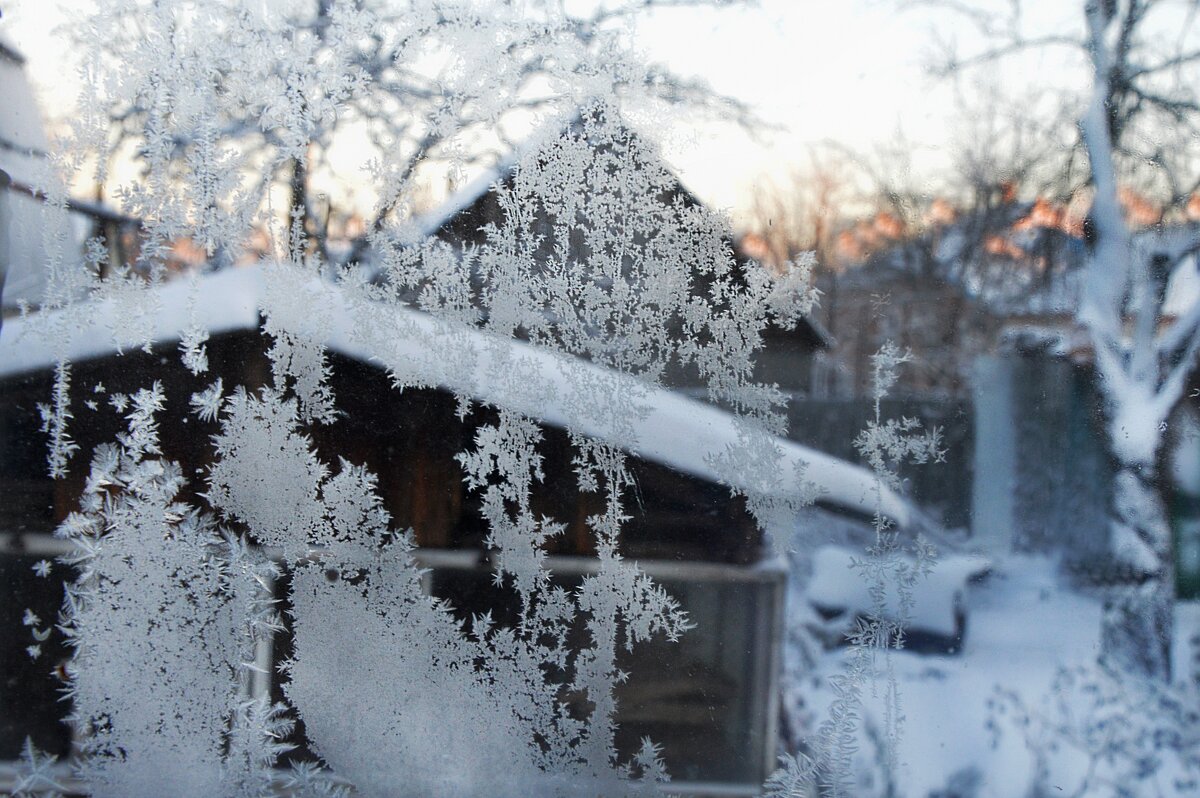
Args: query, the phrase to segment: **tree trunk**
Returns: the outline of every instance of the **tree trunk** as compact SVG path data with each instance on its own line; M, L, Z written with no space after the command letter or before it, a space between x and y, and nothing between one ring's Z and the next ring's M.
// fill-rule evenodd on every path
M1111 542L1121 581L1106 599L1102 621L1100 662L1105 668L1125 674L1134 674L1165 682L1170 680L1170 652L1173 622L1174 579L1170 527L1163 498L1159 489L1154 468L1120 463L1115 480L1110 526Z

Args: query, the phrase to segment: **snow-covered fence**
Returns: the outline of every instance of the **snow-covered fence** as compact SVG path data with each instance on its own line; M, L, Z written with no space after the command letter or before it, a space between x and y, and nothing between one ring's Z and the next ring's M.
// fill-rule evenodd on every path
M1066 566L1088 581L1107 581L1119 575L1103 573L1108 545L1106 528L1112 473L1098 425L1099 401L1091 374L1083 367L1049 353L1014 353L981 361L976 379L977 441L974 460L976 516L972 534L995 550L1060 553Z

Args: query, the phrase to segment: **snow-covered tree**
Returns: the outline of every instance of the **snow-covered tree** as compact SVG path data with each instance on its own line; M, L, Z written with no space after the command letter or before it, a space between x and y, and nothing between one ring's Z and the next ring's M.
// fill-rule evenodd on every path
M1169 678L1174 578L1172 539L1160 482L1161 451L1168 418L1181 398L1200 349L1200 302L1175 318L1164 313L1167 282L1177 264L1200 248L1200 231L1194 226L1178 226L1150 236L1133 237L1120 203L1116 151L1132 120L1124 107L1132 102L1171 108L1182 118L1200 116L1194 96L1183 90L1174 97L1161 97L1141 88L1136 77L1156 69L1139 48L1137 35L1157 3L1147 0L1113 3L1090 0L1086 4L1088 51L1092 68L1092 94L1080 123L1088 155L1094 193L1091 215L1093 233L1078 317L1089 333L1106 406L1106 427L1110 449L1117 466L1110 533L1114 554L1141 582L1112 599L1105 613L1102 657L1109 665L1161 679ZM1200 57L1200 51L1180 53L1176 58L1193 61Z
M212 192L191 198L200 207L218 196L227 203L238 170L247 170L242 187L244 200L260 199L264 187L277 186L279 215L297 214L309 248L327 258L331 222L358 212L366 231L378 231L390 222L409 217L426 198L429 183L457 179L464 169L494 161L520 144L529 116L563 110L564 92L578 92L563 83L564 74L603 76L596 65L624 47L632 24L658 8L716 8L738 5L746 0L627 0L583 5L562 0L535 0L519 3L425 3L418 0L326 0L239 2L210 3L202 18L180 13L177 5L114 4L102 27L78 34L84 46L103 36L105 60L136 55L160 79L146 92L112 91L96 109L112 124L104 134L101 167L137 148L155 152L179 174L195 173L220 163L226 183L211 183ZM605 78L672 104L682 104L746 123L754 118L747 107L661 65ZM241 102L227 104L217 119L204 107L179 104L161 94L170 81L187 73ZM371 178L357 186L342 173L350 150L370 154ZM135 212L160 214L120 188L102 168L97 180ZM223 34L221 53L193 48L207 37L198 25ZM481 84L468 95L447 94L442 87L467 76ZM255 70L233 69L239 54L255 53ZM360 236L350 259L361 255L367 239ZM205 237L200 243L211 251L218 239Z
M1081 181L1072 184L1074 171L1064 171L1066 190L1085 187L1092 201L1085 227L1087 252L1076 316L1089 341L1104 403L1106 440L1116 471L1109 529L1096 532L1109 538L1114 558L1131 585L1113 594L1104 620L1102 660L1110 666L1165 680L1169 674L1174 576L1171 533L1164 502L1161 464L1168 419L1181 399L1200 348L1200 302L1182 312L1164 306L1168 283L1177 266L1200 250L1200 227L1186 218L1185 209L1200 187L1200 169L1191 151L1200 127L1200 101L1194 88L1200 61L1199 3L1162 0L1080 0L1081 28L1044 32L1031 31L1018 3L1001 10L932 1L918 5L952 9L984 36L982 48L965 54L950 45L942 68L951 74L1003 60L1032 49L1055 47L1078 51L1090 88L1076 108L1079 159L1068 159L1063 168L1082 163ZM1134 227L1122 203L1123 192L1133 188L1167 209L1159 225L1142 231Z

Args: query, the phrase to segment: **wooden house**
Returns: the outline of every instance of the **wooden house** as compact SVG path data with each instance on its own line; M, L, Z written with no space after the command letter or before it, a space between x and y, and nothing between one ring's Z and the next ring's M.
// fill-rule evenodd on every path
M323 459L341 456L372 470L395 527L413 529L430 591L464 614L504 602L493 582L477 496L465 488L456 455L471 440L474 428L503 405L538 420L543 430L544 470L552 476L571 470L566 427L628 447L636 485L622 551L676 596L697 626L676 644L653 643L634 650L624 668L633 675L619 692L620 747L633 751L644 734L662 744L670 773L694 794L751 795L774 766L785 569L740 500L719 482L710 460L738 439L734 419L720 409L568 357L513 341L499 343L474 328L456 328L453 339L479 357L469 369L447 364L445 354L428 352L429 326L442 323L415 311L345 302L340 286L314 279L310 285L327 311L324 336L340 417L310 430ZM49 533L78 503L90 449L114 437L124 422L109 400L160 379L168 401L161 422L164 457L179 462L191 482L182 498L203 505L204 469L212 460L211 433L185 412L189 397L220 376L228 389L240 384L252 390L271 381L262 316L273 308L272 273L269 267L231 268L197 278L200 300L189 310L190 279L173 280L148 292L153 347L117 352L110 328L123 310L108 299L85 306L88 327L58 342L23 333L34 320L9 322L0 336L0 562L7 594L0 607L6 631L0 657L7 685L0 699L0 759L15 757L26 732L44 749L64 754L68 743L50 670L67 652L49 645L37 662L28 660L19 628L25 606L52 618L57 599L49 582L32 578L32 565L60 549ZM635 442L612 426L613 420L490 379L499 356L537 363L561 380L607 380L617 391L636 392L647 413L635 423ZM534 490L534 509L568 525L549 545L548 568L567 584L596 565L583 522L596 509L594 497L576 492L573 480L548 479ZM871 475L856 466L779 439L783 471L807 463L806 477L824 490L821 503L839 514L862 518L874 511L876 496ZM50 396L56 356L72 360L71 433L81 447L65 480L45 477L45 437L39 433L38 405ZM195 377L178 363L177 343L190 317L208 332L209 373ZM385 369L406 370L431 387L396 391ZM909 506L887 492L884 511L904 524L909 520ZM455 394L476 400L466 417L458 415ZM275 641L275 658L287 653L287 634ZM384 330L375 341L363 337L370 329ZM806 523L800 517L784 522L784 528Z
M421 349L433 319L391 306L364 309L343 302L336 284L321 284L334 323L319 332L331 365L339 419L308 430L325 461L342 456L377 475L379 492L396 529L412 529L430 593L446 599L461 617L505 605L503 590L494 585L478 496L466 489L457 456L500 405L540 421L545 473L569 474L572 454L566 428L627 446L636 487L621 551L678 598L697 628L677 643L654 642L635 650L621 666L633 676L619 689L620 748L628 754L645 735L661 743L671 776L695 794L753 794L775 764L785 567L740 500L721 482L710 460L738 440L732 416L688 397L702 392L696 375L674 373L668 390L652 388L623 375L513 341L502 344L521 359L538 362L561 379L595 380L638 398L649 411L632 441L602 413L590 415L492 381L486 361L466 372ZM261 388L272 380L262 313L272 304L271 271L265 267L231 268L196 278L178 277L144 294L150 349L113 337L125 309L107 300L82 304L85 327L54 341L30 330L54 311L26 321L11 313L19 301L38 302L44 259L27 219L45 216L33 169L45 146L27 90L30 118L2 113L0 134L29 138L29 147L0 149L12 179L0 189L6 215L0 222L8 281L0 340L0 625L0 789L6 760L16 759L27 734L41 750L65 756L71 745L54 672L70 653L52 638L32 657L22 615L29 608L46 620L56 615L68 569L54 565L50 579L38 578L33 566L64 551L52 530L79 505L91 449L117 436L125 422L112 400L160 380L168 401L160 422L164 458L178 462L189 481L180 499L204 507L205 472L213 457L210 432L186 411L190 397L219 376L227 387ZM547 479L534 490L533 510L566 524L566 532L549 541L547 566L564 585L596 568L585 520L600 509L597 497L575 490L574 479ZM786 470L807 463L807 478L826 488L822 502L840 514L866 518L874 510L875 492L869 474L849 464L779 440ZM493 187L509 178L515 161L506 161L421 221L423 234L469 244L499 212ZM818 327L803 321L795 331L770 330L758 377L794 393L808 390L809 358L828 343ZM59 356L72 362L71 435L81 448L64 479L49 479L38 405L48 401ZM137 221L73 201L75 236L87 235L101 226L114 247L136 234ZM194 376L179 363L178 343L192 319L208 334L209 373ZM472 353L497 353L497 342L470 328L451 336ZM394 390L387 369L416 369L424 389ZM291 641L285 631L263 655L265 667L287 656ZM19 57L0 45L1 79L20 69ZM394 335L365 343L360 333L384 319ZM909 508L889 494L889 514L902 520ZM690 204L699 202L680 182L672 190ZM465 418L457 410L461 395L475 401ZM283 697L268 675L258 688ZM194 308L188 299L194 289L201 298Z

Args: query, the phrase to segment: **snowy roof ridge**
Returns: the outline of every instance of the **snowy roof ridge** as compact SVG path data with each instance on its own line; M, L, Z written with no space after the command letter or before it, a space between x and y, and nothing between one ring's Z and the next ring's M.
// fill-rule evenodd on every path
M417 228L423 237L432 236L459 214L488 192L495 183L512 169L520 158L514 150L486 169L479 175L451 194L434 209L418 216L414 220Z
M396 306L358 300L340 286L281 266L228 268L192 279L179 279L137 293L154 293L140 302L148 311L144 329L154 343L180 340L192 321L211 334L258 328L260 308L287 316L280 321L302 334L319 331L330 351L383 366L415 384L444 388L485 403L506 407L551 425L575 429L593 438L611 441L638 456L692 475L747 491L763 490L749 473L719 466L718 460L743 441L744 428L733 414L670 390L649 385L638 378L563 354L509 339L500 339L476 328ZM12 319L0 331L0 378L51 367L59 356L79 361L114 354L123 348L115 333L123 319L126 303L107 299L85 302L87 322L64 341L26 334L39 321L55 329L54 319ZM804 467L804 478L819 487L822 502L867 516L876 511L876 480L869 470L786 439L769 439L779 453L779 474L789 475ZM903 527L922 520L919 512L900 496L884 488L882 511ZM583 400L599 383L616 401L604 406ZM788 496L799 489L783 476L769 491ZM319 304L295 302L295 290L303 290ZM449 351L430 351L429 340L451 345ZM521 379L535 369L543 381ZM42 311L40 317L73 311ZM303 312L310 307L321 308L317 314Z
M24 56L17 47L9 38L5 31L0 30L0 57L9 61L19 66L23 66L26 60Z
M413 220L423 236L432 236L488 192L497 182L511 174L526 156L535 151L565 130L578 130L586 113L587 104L583 103L574 107L571 111L549 115L546 121L538 126L516 146L512 148L494 164L453 193L434 209L418 216ZM673 167L667 169L682 194L698 205L704 204ZM641 139L644 135L621 117L617 123Z
M416 226L424 237L432 236L489 191L498 181L511 173L526 155L536 150L564 129L575 125L583 112L582 108L577 108L571 113L551 113L546 121L538 126L516 146L511 148L492 165L484 169L482 173L466 183L435 208L414 218Z

